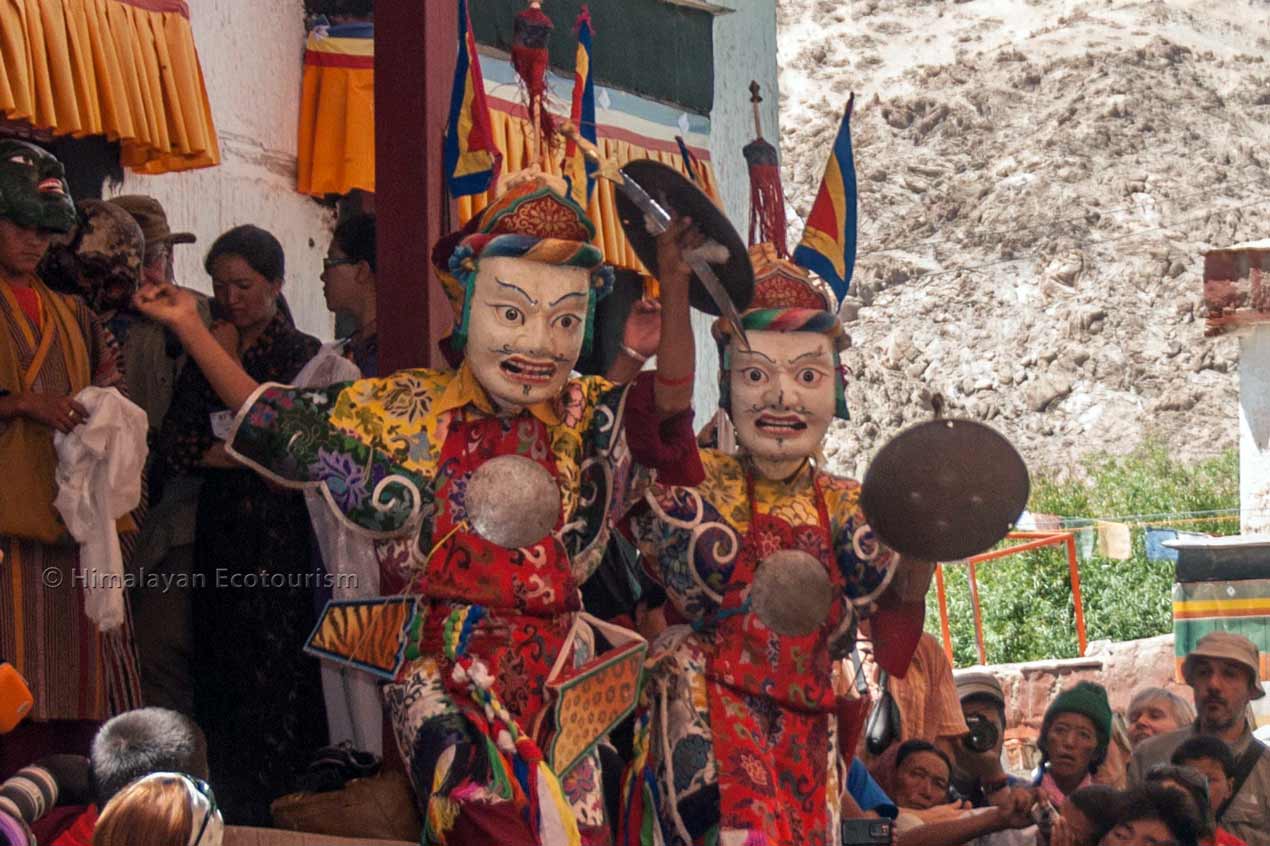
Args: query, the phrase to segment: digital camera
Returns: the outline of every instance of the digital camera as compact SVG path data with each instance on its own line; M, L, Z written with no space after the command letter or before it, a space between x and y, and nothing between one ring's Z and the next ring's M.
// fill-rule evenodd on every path
M969 730L968 734L963 737L963 743L966 748L975 753L983 753L993 750L999 739L999 730L994 722L978 713L965 718Z

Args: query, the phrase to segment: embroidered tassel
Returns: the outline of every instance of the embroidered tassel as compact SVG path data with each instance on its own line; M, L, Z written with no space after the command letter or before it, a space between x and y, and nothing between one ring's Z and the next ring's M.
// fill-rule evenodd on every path
M510 785L505 766L510 760L511 776L523 791L530 814L530 821L541 846L582 846L577 821L555 774L544 760L541 750L530 736L522 733L516 721L493 692L494 679L484 663L465 654L471 632L486 613L482 606L465 606L452 612L442 626L443 652L455 663L452 675L455 682L467 686L475 702L479 704L497 740L490 756L496 782Z
M538 829L541 846L553 846L558 843L564 846L580 846L580 835L575 817L556 776L545 762L539 761L533 775L538 799Z
M749 244L771 243L780 258L789 259L785 214L785 203L777 153L774 147L760 137L744 147L743 152L748 165L751 190L750 206L751 210Z
M554 120L545 103L547 92L546 74L549 60L547 44L554 26L550 18L541 10L541 0L531 0L529 7L518 13L515 18L511 56L513 67L525 86L528 96L528 110L532 120L536 120L540 139L549 146L555 136ZM537 152L536 143L529 158L535 160Z

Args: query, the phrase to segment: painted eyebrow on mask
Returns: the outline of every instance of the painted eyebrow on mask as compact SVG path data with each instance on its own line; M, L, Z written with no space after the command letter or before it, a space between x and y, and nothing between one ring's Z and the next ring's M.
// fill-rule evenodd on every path
M744 356L750 356L759 357L774 365L778 362L760 351L753 349L746 351L739 351L733 354L735 358L741 358L744 362Z
M540 302L529 295L525 290L514 284L495 277L495 281L501 286L514 291L521 295L531 306L537 306Z
M572 292L564 295L549 304L548 308L554 308L566 300L573 298L586 298L587 294L582 292Z
M804 359L811 358L821 361L823 361L825 357L824 352L820 350L812 350L799 355L789 360L789 364L796 364Z

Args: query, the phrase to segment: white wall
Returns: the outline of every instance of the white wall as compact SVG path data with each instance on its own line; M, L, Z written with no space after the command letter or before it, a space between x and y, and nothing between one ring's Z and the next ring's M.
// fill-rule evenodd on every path
M1241 534L1261 534L1270 532L1270 324L1257 324L1241 336L1239 372L1240 388L1240 478Z
M305 35L301 0L202 0L190 4L192 27L221 145L222 163L216 167L182 173L148 177L129 173L116 193L150 193L164 204L173 230L195 232L198 243L176 247L176 270L179 283L210 293L210 282L202 267L202 259L216 236L235 225L251 223L269 230L280 240L286 253L287 281L284 291L300 329L324 339L332 338L333 320L324 304L319 276L334 220L334 213L295 190L298 111Z
M751 80L757 80L762 88L762 116L764 137L779 147L778 111L779 107L775 0L711 0L712 4L734 10L714 17L714 106L711 116L711 148L712 161L726 211L744 239L748 234L749 208L749 185L748 172L741 151L754 137L754 124L749 87ZM694 404L698 429L714 414L718 400L718 356L710 331L713 317L694 312L694 324L697 329L697 374Z

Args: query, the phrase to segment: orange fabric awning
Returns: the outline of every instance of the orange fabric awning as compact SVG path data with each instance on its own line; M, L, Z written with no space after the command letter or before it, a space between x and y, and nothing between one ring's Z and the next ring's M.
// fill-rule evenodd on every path
M588 214L596 225L597 233L594 243L603 250L605 261L615 266L647 273L622 231L617 210L614 184L606 179L598 179L588 206ZM527 166L526 141L529 124L522 106L491 98L491 122L496 146L503 153L502 174L514 172ZM607 159L623 164L635 159L650 158L672 167L687 175L688 171L681 153L669 151L671 145L637 137L623 131L601 126L597 130L599 148ZM492 188L487 194L458 198L458 210L460 226L465 223L493 200ZM698 159L696 166L702 189L718 204L719 200L713 170L709 162ZM561 176L559 156L552 156L550 172Z
M86 136L99 135L121 142L121 163L137 172L152 174L211 166L220 163L219 146L184 0L6 0L0 3L0 113L59 135Z
M297 148L297 190L310 196L341 195L357 189L373 193L375 188L374 79L374 45L371 24L334 27L327 31L314 30L308 38L305 54Z

